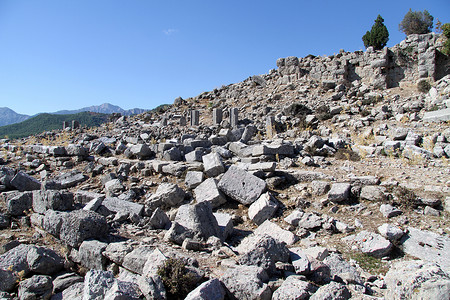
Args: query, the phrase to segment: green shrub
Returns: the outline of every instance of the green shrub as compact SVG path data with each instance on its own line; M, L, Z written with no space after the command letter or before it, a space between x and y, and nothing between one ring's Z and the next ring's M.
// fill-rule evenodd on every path
M442 51L445 55L450 55L450 23L446 23L441 26L443 33L443 34L446 39L446 40L443 46Z
M433 27L433 16L426 10L422 11L413 11L410 9L403 19L399 25L399 30L403 32L407 35L414 34L425 34L430 32Z
M194 289L196 285L196 279L194 274L189 272L184 261L180 259L169 258L165 262L163 266L158 269L157 273L161 278L166 289L168 299L184 299L190 291Z
M362 38L365 48L372 47L376 50L380 50L385 47L389 39L389 34L387 29L385 25L384 24L384 20L379 14L376 20L375 19L375 23L372 27L371 30L366 32L366 33Z
M426 93L431 89L431 87L430 83L426 80L420 80L417 84L417 88L419 92Z

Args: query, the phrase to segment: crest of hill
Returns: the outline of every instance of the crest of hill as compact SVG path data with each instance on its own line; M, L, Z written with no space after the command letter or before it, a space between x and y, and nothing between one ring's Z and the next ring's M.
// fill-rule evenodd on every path
M16 112L7 107L0 107L0 126L2 126L21 122L26 120L31 117L30 116L16 113Z

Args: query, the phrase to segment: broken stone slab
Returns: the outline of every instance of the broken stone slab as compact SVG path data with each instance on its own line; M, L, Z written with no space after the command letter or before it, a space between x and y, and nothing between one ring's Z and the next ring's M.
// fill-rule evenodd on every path
M72 247L78 247L84 240L100 238L106 235L108 231L108 226L105 218L99 214L91 211L77 210L63 215L63 217L59 237L63 242Z
M335 299L349 299L353 296L352 295L348 289L344 284L336 282L331 282L327 284L320 287L309 299L312 300Z
M308 230L319 230L324 222L324 219L318 215L314 213L304 213L299 221L297 226Z
M183 226L174 221L174 222L171 223L171 226L164 236L164 240L167 241L175 243L175 244L182 245L183 241L187 239L192 239L194 236L194 232Z
M149 255L153 252L153 248L149 246L141 246L136 248L130 252L124 257L123 261L122 266L128 270L138 274L142 275L144 267Z
M202 162L202 158L204 154L204 151L200 150L193 150L186 154L185 155L185 160L188 162Z
M388 299L398 300L403 299L437 299L441 300L448 299L448 295L450 295L450 277L437 264L420 260L416 260L414 261L401 261L394 264L387 273L385 277L385 280L387 288L385 296Z
M310 262L306 254L303 250L303 249L298 247L294 247L289 249L290 253L290 258L295 270L295 273L301 275L306 275L310 273L311 267Z
M97 240L86 240L81 243L78 251L80 260L81 261L81 265L88 269L106 270L106 259L102 254L108 245L107 243L104 243Z
M147 144L136 144L138 145L133 145L127 149L129 149L131 156L131 157L135 157L139 159L145 159L150 157L154 155L154 153Z
M387 256L390 252L392 246L391 242L386 239L380 235L372 232L366 231L362 231L357 234L346 237L342 239L342 240L356 245L360 250L362 252L369 255L380 258Z
M269 155L277 155L290 156L294 155L294 146L290 144L276 143L272 143L272 144L263 145L265 144L255 145L252 150L252 155L254 156Z
M309 187L311 191L312 195L319 196L326 194L330 189L331 186L329 182L321 180L315 180L313 181L312 181Z
M92 269L87 272L85 277L83 289L83 299L93 299L97 300L104 299L107 292L113 285L115 281L114 274L110 271L105 271Z
M275 213L278 208L278 204L276 199L268 192L263 194L254 202L249 206L248 213L249 217L255 224L260 225L266 220L270 219Z
M74 197L73 193L60 191L49 190L47 191L33 191L33 211L38 213L43 214L49 209L59 211L64 211L72 209Z
M64 268L64 260L61 256L51 249L43 247L30 247L26 257L28 266L31 271L39 274L48 275L52 275Z
M24 215L29 212L32 208L32 192L24 192L18 194L7 200L7 207L8 213L12 215L13 216L19 216Z
M155 248L148 256L147 254L147 259L145 263L143 268L142 275L145 277L150 277L158 274L158 269L162 267L168 258L159 248Z
M284 217L284 221L296 227L297 227L300 221L305 213L301 210L299 209L295 209L290 215L285 218Z
M233 199L245 205L251 204L259 198L262 193L266 190L266 185L265 181L245 171L234 166L231 166L228 170L223 176L219 182L218 186L220 190Z
M385 191L386 191L385 187L380 186L376 185L366 185L368 186L364 186L361 188L360 197L362 199L370 201L382 201L386 199Z
M227 201L224 194L220 191L217 184L217 180L213 178L208 178L194 189L195 198L198 203L203 202L207 202L211 204L212 208L216 208L226 203Z
M0 256L0 270L7 270L16 273L21 272L25 276L29 274L30 270L27 260L27 255L30 250L33 246L28 245L24 244L20 244Z
M104 300L105 299L122 299L137 300L141 299L140 297L141 293L136 283L125 281L120 280L116 279L110 289L106 292Z
M212 153L203 156L202 159L204 167L204 171L207 177L214 177L225 172L225 167L222 161L222 160L221 156L217 153L212 152Z
M450 272L450 256L447 254L450 253L450 238L442 235L439 235L430 231L420 230L412 227L408 227L408 233L404 235L402 239L400 240L401 248L405 253L423 260L439 264L442 269L447 272Z
M304 276L291 275L286 278L278 289L276 289L272 296L272 300L281 300L292 299L293 295L295 295L295 299L307 299L315 292L317 288L309 282L305 280Z
M336 253L332 253L323 259L323 262L328 266L330 270L330 277L336 281L343 281L347 283L359 284L363 285L364 281L361 276L357 269L344 259L341 255Z
M294 177L298 182L310 182L316 180L321 180L330 179L329 176L321 172L309 171L289 171L288 173Z
M18 190L22 192L24 191L28 191L39 190L41 187L41 182L36 179L33 177L21 171L20 171L11 179L10 184Z
M268 220L267 220L261 224L253 233L262 235L266 234L281 242L283 242L287 244L287 245L291 245L298 241L298 236L291 232L283 229L279 226L277 224L273 223Z
M276 163L274 162L261 162L259 163L249 164L247 170L250 171L256 171L271 172L275 171L276 167Z
M19 299L50 299L53 289L52 279L50 276L42 275L35 275L30 278L20 282L18 292Z
M58 238L60 237L60 232L62 224L68 213L66 212L60 212L51 210L47 210L42 221L42 225L41 227L47 232Z
M225 299L226 292L219 279L215 278L207 281L203 283L196 288L192 291L186 296L185 300L221 300Z
M15 273L14 272L9 270L5 270L0 268L0 297L1 295L1 291L9 292L13 290L19 280L19 276Z
M160 208L156 208L151 215L149 219L149 223L153 229L167 229L169 228L171 223L169 218L165 212L161 209Z
M66 148L66 152L68 156L75 156L84 157L88 155L88 149L80 145L73 144L69 144L69 145L64 148Z
M118 198L114 197L106 197L102 202L101 206L103 206L109 211L115 213L119 212L123 213L127 213L130 215L135 214L141 216L144 208L145 207L141 204L135 203L130 201L122 200Z
M181 177L188 168L189 165L183 162L176 162L178 163L173 163L166 165L162 166L162 173L165 174L169 174L177 177Z
M435 157L434 153L432 152L417 146L413 145L406 145L403 150L402 153L403 157L405 157L411 160L417 160L430 159L434 157Z
M329 192L328 193L328 200L334 202L339 203L348 200L350 196L351 188L351 184L347 183L333 183Z
M220 230L224 240L225 240L232 234L234 229L233 220L232 216L226 213L213 213L213 214L217 221Z
M269 278L266 272L262 268L254 266L245 266L237 266L234 268L228 268L220 278L220 280L231 294L237 299L260 300L271 300L272 293L266 282L268 282Z
M103 255L113 262L119 265L122 265L124 260L125 256L133 250L133 247L126 241L122 242L119 242L109 243L105 249L102 253L102 255Z
M59 190L74 187L80 183L88 179L88 177L82 174L80 171L75 170L67 173L63 173L56 177L52 179L47 181L45 184L46 189Z
M200 171L188 171L186 174L185 180L185 184L188 189L194 189L202 183L204 178L204 173Z
M122 183L120 179L116 178L108 181L105 183L105 187L104 189L107 196L113 197L120 193L124 191L125 187Z
M170 207L179 205L183 201L185 196L185 192L178 185L171 183L161 183L158 188L155 194L154 194L147 199L146 204L152 208L156 208L160 206L168 206Z
M210 204L206 202L202 202L192 205L186 204L179 207L175 218L175 222L193 232L195 236L200 240L206 241L209 237L213 236L217 237L223 241L223 237L219 227L217 221L212 212L212 209Z
M239 157L248 157L252 156L253 148L253 146L249 146L241 142L233 142L229 144L228 149L232 152Z
M163 283L160 276L158 275L154 275L149 277L139 276L137 282L138 286L142 293L145 298L148 299L162 300L167 299L166 295L166 291Z
M275 262L288 262L289 258L289 251L284 243L266 234L253 234L243 239L242 241L236 249L240 255L238 262L241 265L252 265L260 267L270 274L274 273L276 270Z
M425 112L423 119L424 122L444 122L450 120L450 108L446 108L446 109L437 110L435 111Z
M403 230L402 230L396 226L386 223L377 228L379 233L384 237L389 240L393 242L399 240L404 234Z
M65 290L71 286L77 283L84 282L84 278L80 276L75 273L69 272L68 272L57 276L53 281L53 293L56 294L61 292Z
M380 207L380 211L384 217L389 218L397 216L403 213L402 212L402 211L395 207L389 204L382 204Z

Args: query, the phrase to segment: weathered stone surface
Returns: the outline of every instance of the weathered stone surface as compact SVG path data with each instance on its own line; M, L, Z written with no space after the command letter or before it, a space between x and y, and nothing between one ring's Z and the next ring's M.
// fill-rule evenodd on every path
M249 205L258 199L261 194L265 191L266 187L266 183L262 180L255 176L234 166L231 166L228 170L223 176L219 182L218 186L226 195L239 202L245 205Z
M119 280L115 280L110 289L106 292L105 297L105 299L118 300L124 299L131 300L136 300L140 299L140 296L137 290L138 289L137 285L133 284L134 283Z
M193 189L200 185L203 181L204 177L204 173L200 171L188 171L186 174L185 180L185 184L188 189Z
M349 236L343 239L343 240L351 243L355 243L362 252L380 258L388 255L392 247L391 243L380 235L367 231L362 231L357 234Z
M153 212L149 219L149 223L153 229L168 229L170 226L170 220L167 215L162 209L158 208L156 208Z
M296 227L297 227L300 221L304 215L305 214L302 210L298 209L296 209L289 215L285 218L284 217L284 221Z
M63 192L57 191L50 190L46 191L33 191L33 211L43 214L49 209L57 211L63 211L71 209L73 205L73 201L74 197L72 193L68 192Z
M83 157L88 155L88 149L80 145L73 144L69 144L66 148L67 155L72 156L79 156Z
M450 277L437 264L418 260L420 261L404 261L398 262L393 265L385 276L385 280L387 287L386 298L395 300L406 299L429 299L446 300L450 294Z
M330 189L330 183L326 181L319 180L315 180L311 182L310 187L312 195L319 196L326 194Z
M269 278L266 272L262 268L254 266L237 266L234 268L230 268L220 277L220 281L224 284L231 294L238 299L259 300L267 300L271 299L272 293L270 289L266 283Z
M333 183L329 192L328 193L328 200L339 203L345 201L349 199L351 189L351 185L348 183Z
M136 157L139 159L144 159L150 157L154 155L153 151L151 150L147 144L139 144L135 145L132 145L129 149L132 157Z
M30 250L33 246L21 244L8 251L0 256L0 270L7 270L12 271L17 273L22 272L25 277L30 271L27 260L27 255Z
M83 291L83 299L101 300L105 299L105 295L110 288L114 285L115 279L113 273L110 271L106 271L92 269L92 270L88 271L85 277Z
M146 246L142 246L135 249L126 255L123 260L122 266L127 269L135 273L139 274L143 274L143 270L148 257L153 251L154 250L150 247Z
M191 230L181 225L177 222L173 221L169 229L166 233L164 237L165 240L168 241L181 245L185 239L193 238L195 233Z
M435 122L446 121L450 120L450 108L445 108L447 109L441 109L441 110L425 112L424 116L423 117L423 121L428 122Z
M13 290L19 278L15 273L9 270L5 270L1 268L0 269L0 291L4 291L8 292Z
M94 240L86 240L81 243L79 250L79 256L81 263L81 265L88 269L105 270L106 266L106 258L102 254L108 245L109 244Z
M163 205L172 206L176 206L180 204L184 199L185 193L178 185L171 183L161 183L158 188L155 194L150 197L147 201L150 206L155 208Z
M63 215L63 221L61 225L60 234L60 238L63 242L72 247L78 247L84 240L89 239L93 239L102 237L106 235L108 231L108 226L105 218L97 213L90 211L81 210L77 210Z
M38 190L41 188L41 184L38 180L31 176L21 171L20 171L11 179L10 184L17 189L22 192L25 191L29 191Z
M223 238L225 240L233 233L234 227L232 217L231 215L224 213L213 213L213 214L216 219Z
M75 186L84 181L88 178L79 171L75 170L67 173L63 173L45 183L45 187L48 189L57 189L57 190L70 188Z
M266 272L271 273L275 272L275 262L288 262L289 258L289 251L284 243L279 241L268 235L253 234L247 237L241 242L237 248L237 250L241 255L238 261L240 265L254 265L263 268Z
M216 279L211 279L205 282L200 285L186 296L185 300L221 300L225 299L226 293L219 279L215 278Z
M163 266L168 257L164 255L160 249L156 248L148 255L143 268L142 275L145 277L150 277L156 275L157 275L158 269L162 266Z
M259 234L261 235L266 234L271 236L277 240L286 243L287 245L291 245L295 243L298 239L296 235L289 231L283 229L276 224L267 220L261 224L254 232L255 234Z
M340 255L336 253L332 253L322 260L329 267L330 271L330 275L336 282L341 280L347 283L363 284L364 282L356 268L354 267L348 262Z
M194 205L187 204L179 207L177 214L175 218L175 222L188 229L192 231L198 239L205 240L205 241L211 236L215 236L223 239L220 229L216 220L212 212L210 204L206 202L201 202Z
M122 265L125 256L133 250L133 248L129 243L125 241L126 242L119 242L109 243L105 249L102 254L109 259L119 265Z
M53 293L57 293L61 292L76 283L84 282L84 278L74 273L68 272L70 273L64 273L56 277L53 281Z
M204 155L202 158L204 169L205 174L209 177L214 177L224 172L225 172L225 168L223 164L222 160L219 154L213 152L207 155Z
M112 197L106 197L102 202L102 206L103 206L110 211L114 213L120 212L123 213L127 213L131 215L134 214L138 215L142 215L142 214L144 207L143 205L129 201L118 199L120 198Z
M396 208L389 204L382 204L380 207L380 211L383 215L384 217L389 218L397 216L403 213L402 212L402 211Z
M59 238L62 224L68 213L64 212L59 212L51 210L47 210L45 213L43 220L42 228L49 233Z
M263 145L264 144L254 146L253 148L252 155L254 156L269 155L277 155L290 156L294 154L294 148L292 145L288 144L272 143L273 144Z
M137 283L141 291L146 299L163 300L167 299L166 298L166 293L164 285L159 275L155 275L147 277L142 276L138 277L138 279Z
M450 272L450 256L446 254L450 252L450 238L428 231L420 230L412 227L408 227L408 233L400 240L401 248L405 253L423 260L436 263L446 272Z
M287 277L280 287L274 292L272 296L272 300L283 300L296 299L300 300L305 299L309 299L310 296L316 289L312 284L304 280L302 276L291 275Z
M344 285L340 283L335 282L331 282L331 283L325 285L321 287L311 296L310 300L324 300L333 299L346 300L351 298L351 294L347 287Z
M40 274L49 275L53 275L64 267L64 261L62 257L54 251L50 249L42 247L30 247L28 251L26 259L27 259L27 263L31 271Z
M400 239L404 234L403 230L402 230L396 226L389 224L386 223L378 227L378 231L382 236L391 241L396 241Z
M117 179L108 180L110 181L105 182L105 192L107 196L113 197L117 195L119 193L123 192L125 188L121 181L122 180L115 178Z
M30 278L20 282L19 285L18 295L20 300L31 299L42 299L46 300L51 298L53 288L52 279L50 276L42 275L35 275Z
M8 213L12 215L13 216L18 216L26 214L28 211L32 209L32 193L30 192L25 192L17 195L7 200L7 207Z
M315 230L319 229L324 221L323 218L313 213L304 213L298 221L298 227L303 228L309 230Z
M222 204L226 203L226 199L224 194L220 191L217 185L217 181L213 178L208 178L198 186L194 190L195 197L198 203L203 202L207 202L211 204L212 208L216 208L221 206Z
M274 214L278 208L278 204L276 199L268 192L263 194L254 202L250 206L248 210L248 214L250 218L255 224L260 225L266 220L270 219Z
M370 201L382 201L386 198L384 192L385 192L385 188L380 186L374 185L370 185L368 186L364 186L361 188L360 197L362 199Z
M294 267L296 274L303 275L309 274L311 269L311 265L309 260L306 254L303 250L303 249L296 247L289 249L291 262Z

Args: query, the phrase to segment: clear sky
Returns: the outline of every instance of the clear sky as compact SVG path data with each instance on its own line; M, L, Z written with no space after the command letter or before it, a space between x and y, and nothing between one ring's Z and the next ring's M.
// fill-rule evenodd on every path
M342 1L262 0L192 1L148 0L0 0L0 108L5 106L23 114L32 114L97 105L108 102L126 109L137 107L150 109L165 103L172 103L177 96L188 98L224 85L241 81L254 74L264 74L276 66L276 58L289 56L330 55L342 49L353 51L365 49L361 38L371 27L378 14L382 16L390 34L389 47L398 43L406 36L397 29L407 10L427 10L443 23L450 22L450 0L420 1L412 0Z

